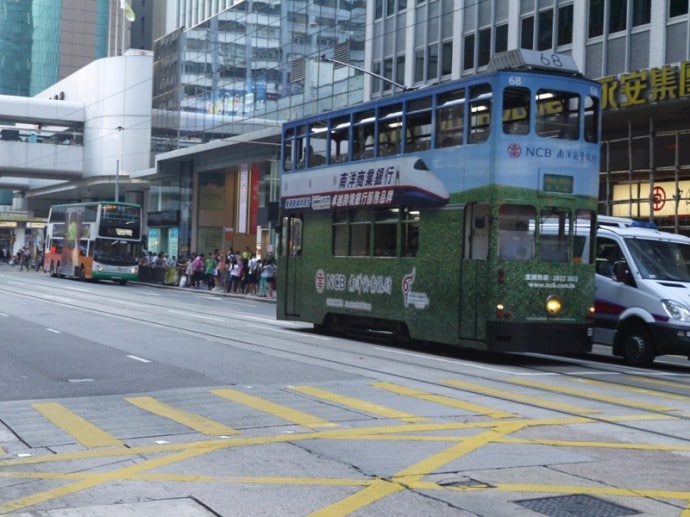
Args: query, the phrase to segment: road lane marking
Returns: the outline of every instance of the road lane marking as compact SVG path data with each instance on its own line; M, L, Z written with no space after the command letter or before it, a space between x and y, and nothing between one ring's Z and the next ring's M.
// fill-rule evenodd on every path
M305 394L318 399L325 400L360 411L378 416L402 421L410 423L429 421L428 419L387 407L355 398L340 395L332 392L309 386L292 386L291 389L300 393Z
M440 381L447 385L474 392L520 402L528 404L570 413L585 414L593 414L600 413L600 411L580 406L556 402L538 397L530 396L508 391L491 388L463 381L453 380Z
M61 334L61 331L54 329L50 328L46 328L47 331L56 334Z
M199 415L176 408L153 398L145 397L133 397L125 398L126 401L144 410L162 417L169 419L203 434L214 436L221 436L237 434L237 430Z
M449 397L409 388L390 383L382 382L374 382L370 384L377 388L385 390L405 396L421 399L445 406L451 407L475 413L482 414L491 418L512 418L518 416L516 414L499 410L485 406L464 401Z
M338 424L326 421L308 414L261 398L246 394L236 390L228 389L217 389L211 391L211 393L228 400L242 404L249 407L294 423L306 428L338 427Z
M677 411L677 408L646 403L622 398L603 395L585 391L553 385L522 379L508 379L508 382L519 385L557 393L569 395L582 398L640 409L663 412Z
M374 347L374 349L393 354L403 355L432 361L448 363L460 366L473 368L497 373L514 375L519 376L551 376L560 375L560 373L554 372L523 372L507 370L483 366L476 363L466 362L421 354L407 352L380 347Z
M63 406L61 404L48 402L49 403L33 403L32 407L55 425L71 436L81 444L86 447L94 448L98 447L119 446L124 445L121 441L86 420Z
M221 322L226 320L224 318L212 317L186 311L182 311L170 309L167 309L169 313L177 314L181 314L186 316L195 318Z
M151 361L141 357L133 355L128 355L125 357L144 363L150 363Z

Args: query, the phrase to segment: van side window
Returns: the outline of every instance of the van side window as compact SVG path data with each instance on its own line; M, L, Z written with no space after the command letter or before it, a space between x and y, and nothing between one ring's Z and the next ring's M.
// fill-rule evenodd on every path
M603 238L597 239L596 258L596 273L610 278L614 278L614 264L619 261L624 260L623 255L617 243L611 240Z

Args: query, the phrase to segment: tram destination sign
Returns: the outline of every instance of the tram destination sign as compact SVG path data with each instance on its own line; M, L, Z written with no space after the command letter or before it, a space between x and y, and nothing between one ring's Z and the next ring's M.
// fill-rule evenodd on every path
M574 189L574 180L573 176L560 175L554 174L543 174L543 191L566 194L572 194Z

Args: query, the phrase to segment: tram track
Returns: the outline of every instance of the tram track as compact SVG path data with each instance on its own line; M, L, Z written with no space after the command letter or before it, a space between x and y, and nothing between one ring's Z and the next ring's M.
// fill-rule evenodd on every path
M6 293L127 320L209 339L232 346L245 347L272 355L317 363L323 366L346 369L358 374L399 383L426 386L428 391L462 394L457 398L477 397L534 408L545 408L543 402L556 394L567 399L567 403L547 408L563 416L577 417L644 433L648 436L690 442L690 434L665 432L643 425L647 420L672 419L681 422L690 421L690 379L679 375L672 380L659 379L660 367L644 370L611 363L609 359L509 354L498 355L439 347L430 352L422 348L387 346L385 339L368 337L364 345L357 348L358 365L349 360L353 351L344 340L336 336L323 336L301 324L272 320L237 310L232 319L227 318L228 306L200 307L191 300L173 308L157 307L145 312L131 309L133 292L140 303L147 298L135 290L129 291L127 297L101 292L95 294L83 289L59 287L27 292L25 286L3 283L0 292ZM404 373L406 367L423 365L424 375ZM567 382L558 384L524 380L545 377ZM571 410L582 403L601 408L590 411ZM288 350L283 344L287 335L292 345ZM84 306L97 298L99 307ZM690 372L681 366L674 366L677 372ZM194 297L210 295L196 292L187 294ZM249 324L251 331L240 332ZM517 397L517 389L522 390L523 396ZM366 366L367 361L379 366ZM611 396L620 391L624 396Z

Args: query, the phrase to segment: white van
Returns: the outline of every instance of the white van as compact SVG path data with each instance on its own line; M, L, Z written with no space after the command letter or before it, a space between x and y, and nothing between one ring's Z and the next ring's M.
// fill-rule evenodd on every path
M623 218L599 216L595 251L596 261L596 290L594 343L613 346L613 355L622 356L629 365L649 366L658 355L679 354L690 357L690 237L659 231L652 225Z

